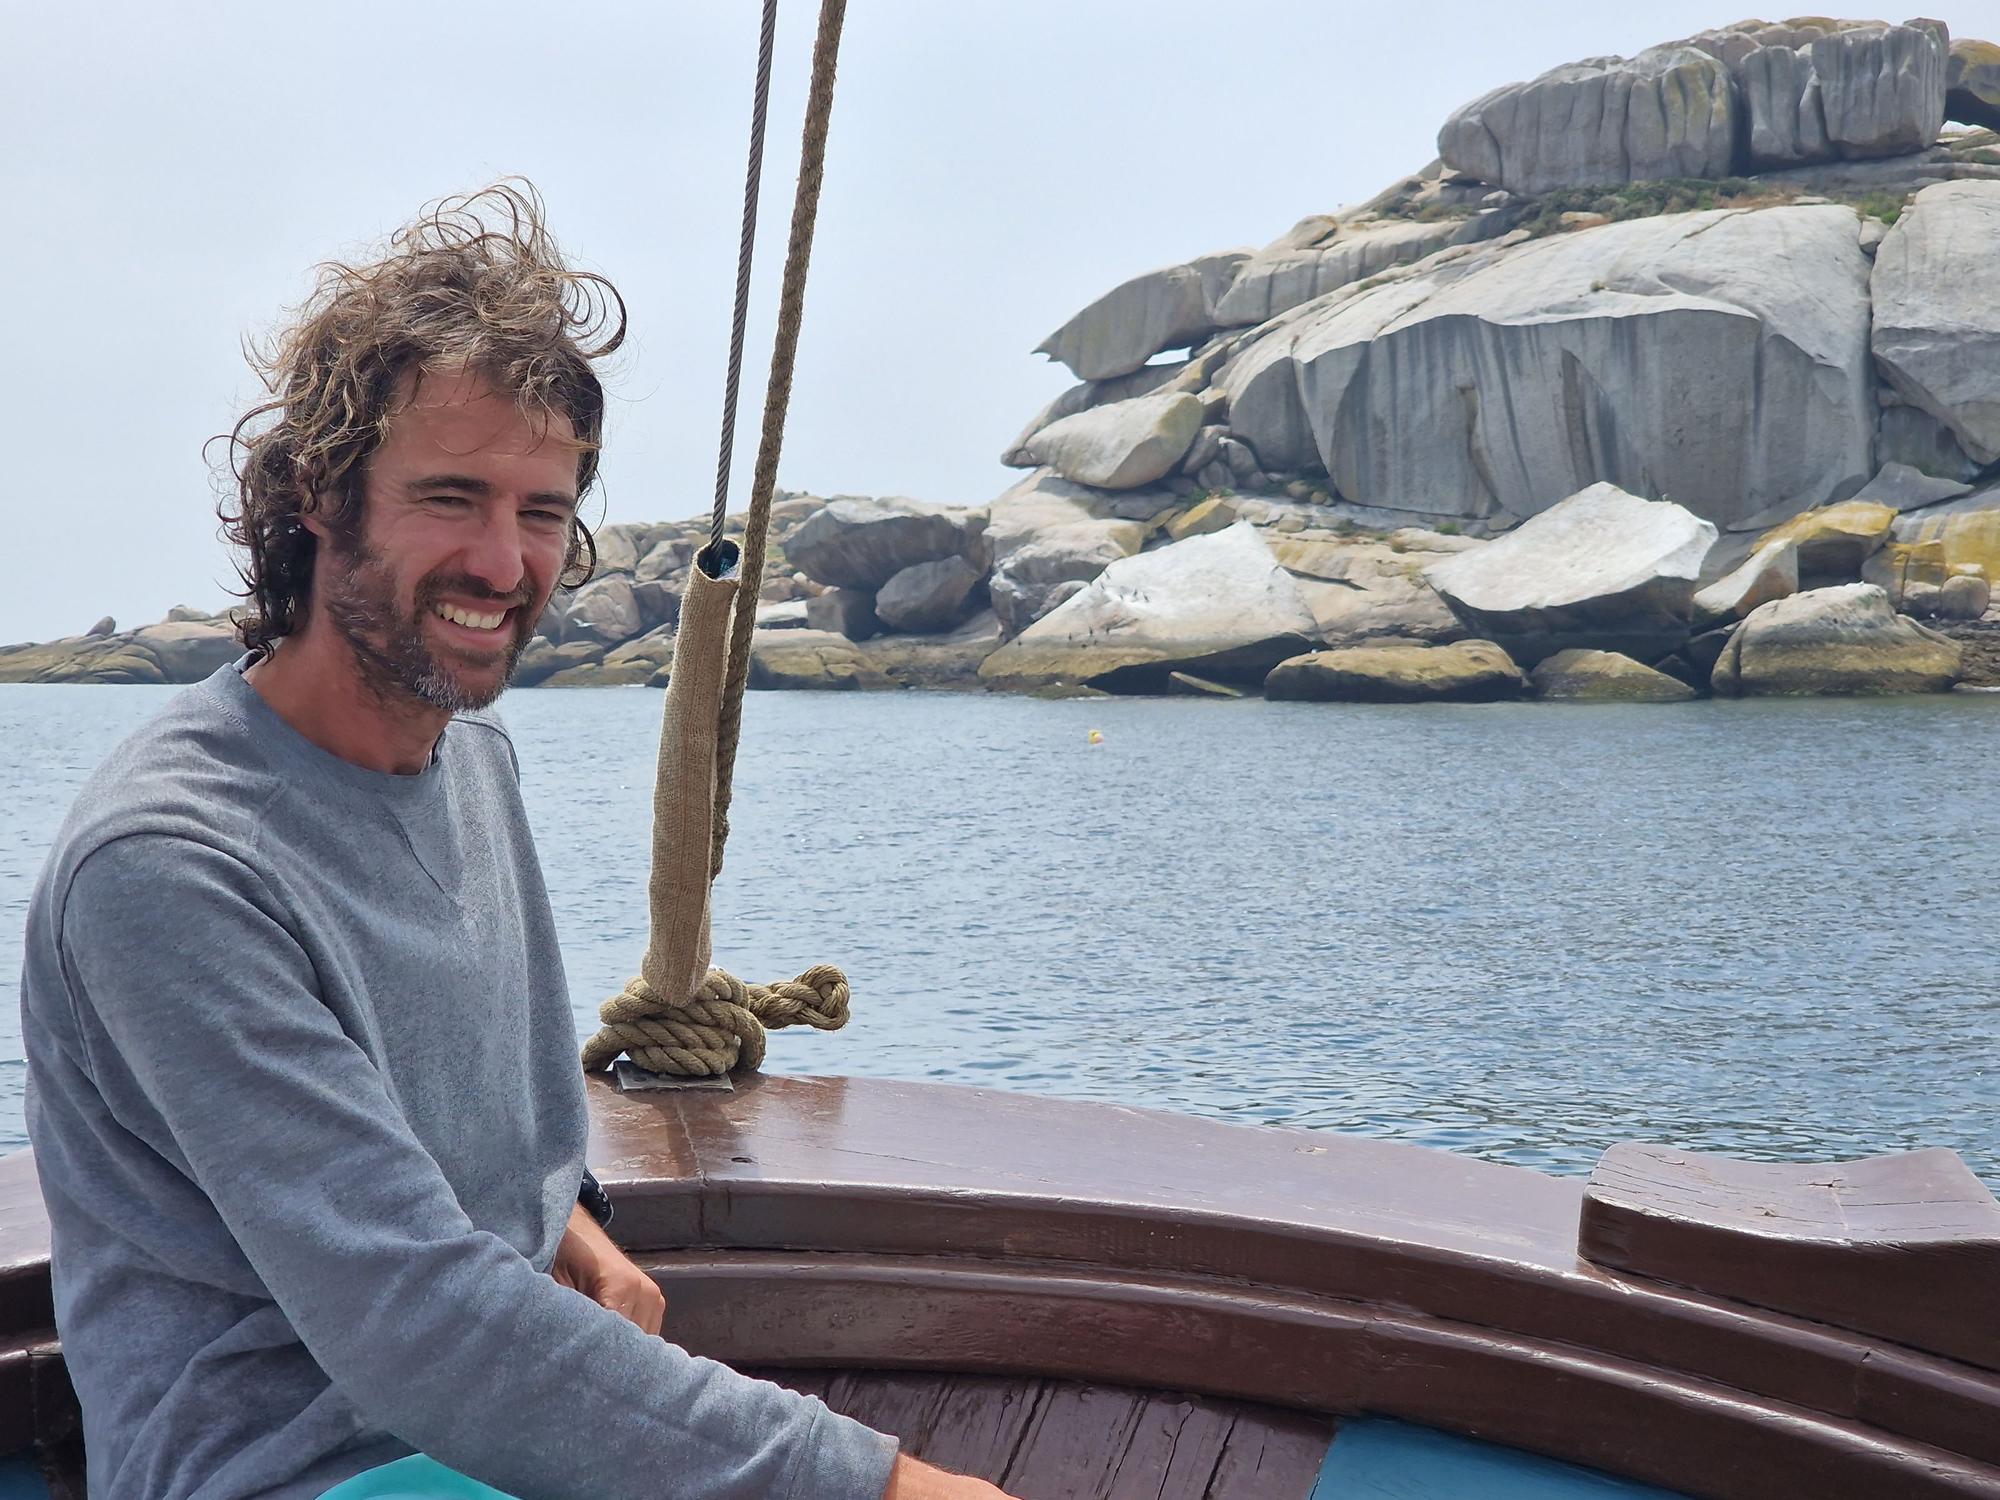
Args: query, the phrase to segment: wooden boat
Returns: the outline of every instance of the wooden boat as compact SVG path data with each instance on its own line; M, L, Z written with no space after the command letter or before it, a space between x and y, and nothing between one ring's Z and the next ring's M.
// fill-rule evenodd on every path
M591 1074L592 1164L619 1204L612 1232L669 1295L668 1335L686 1348L813 1393L945 1466L984 1475L1027 1500L1513 1500L1677 1494L1707 1500L2000 1498L2000 1205L1949 1151L1804 1167L1748 1164L1637 1145L1613 1147L1587 1183L1393 1143L955 1087L869 1080L742 1075L736 1085L622 1092L601 1072ZM682 602L663 727L650 939L642 976L606 1005L609 1050L647 1048L650 1010L711 1024L708 911L722 848L738 708L758 589L736 595L724 514L739 351L732 354L713 534ZM0 1158L0 1500L83 1495L82 1425L53 1325L48 1230L29 1156ZM757 478L740 555L742 578L759 581L817 198L843 1L823 0ZM782 1020L730 979L747 1030L796 1021L816 970ZM735 307L741 328L755 213L748 210ZM812 1023L845 1020L846 978ZM767 0L760 55L759 121L774 12ZM680 1071L738 1073L729 1057ZM689 1047L681 1027L660 1048Z
M1636 1145L1613 1147L1586 1183L1396 1143L941 1085L752 1074L734 1086L622 1093L603 1075L591 1078L592 1162L617 1198L616 1235L669 1295L668 1335L688 1348L812 1393L948 1466L982 1474L1033 1500L1259 1500L1671 1494L1729 1500L2000 1496L2000 1205L1948 1150L1810 1167L1751 1164ZM45 1222L28 1153L0 1159L0 1455L0 1495L82 1495L80 1424L52 1325Z

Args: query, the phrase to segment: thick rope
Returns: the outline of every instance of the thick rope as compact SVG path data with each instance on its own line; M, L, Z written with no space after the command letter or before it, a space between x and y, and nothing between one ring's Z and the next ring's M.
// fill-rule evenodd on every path
M838 51L846 0L823 0L815 45L796 196L785 265L777 327L741 562L742 587L737 600L728 671L718 723L715 814L710 861L711 877L720 873L728 834L734 770L755 613L761 588L768 527L787 413L831 115Z
M711 969L699 990L684 1002L672 1003L639 977L631 980L623 992L601 1006L602 1029L584 1046L583 1067L591 1072L609 1065L622 1052L647 1071L678 1076L716 1076L760 1066L765 1054L765 1031L799 1023L825 1030L837 1030L848 1021L849 988L843 973L832 965L818 965L791 981L768 986L748 985L721 969Z
M774 47L777 0L764 0L753 104L753 114L740 241L712 517L711 546L719 550L725 530L727 498L731 474L741 368L754 251L770 77Z
M766 1053L765 1029L799 1023L830 1031L846 1024L850 996L846 977L835 966L818 965L788 983L756 987L710 965L710 896L722 861L752 634L795 356L831 110L834 75L845 0L823 0L761 438L739 571L731 572L722 536L776 1L766 0L756 94L755 115L712 538L690 574L669 679L654 799L653 865L649 889L651 928L642 973L599 1009L603 1027L583 1048L582 1066L595 1072L626 1052L640 1068L671 1075L710 1076L759 1067Z

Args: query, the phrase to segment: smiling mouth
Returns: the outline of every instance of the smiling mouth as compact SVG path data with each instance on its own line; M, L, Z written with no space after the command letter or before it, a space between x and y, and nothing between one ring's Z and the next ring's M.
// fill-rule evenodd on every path
M479 614L473 610L460 610L456 604L431 604L430 612L456 626L482 632L496 632L506 621L508 610L499 610L493 614Z

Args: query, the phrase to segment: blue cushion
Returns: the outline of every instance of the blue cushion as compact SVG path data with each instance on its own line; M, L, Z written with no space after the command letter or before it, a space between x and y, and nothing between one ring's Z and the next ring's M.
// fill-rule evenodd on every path
M48 1500L49 1492L38 1467L31 1459L23 1457L0 1457L0 1500Z
M499 1491L421 1455L416 1455L366 1471L325 1492L320 1500L515 1500Z
M1380 1417L1341 1422L1310 1500L1549 1500L1682 1500L1668 1491L1519 1451Z

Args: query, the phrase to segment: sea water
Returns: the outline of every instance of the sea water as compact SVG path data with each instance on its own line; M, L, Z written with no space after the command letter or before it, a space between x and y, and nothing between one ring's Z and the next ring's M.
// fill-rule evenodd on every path
M928 1079L1185 1110L1228 1120L1362 1132L1560 1172L1583 1172L1609 1142L1637 1138L1764 1159L1826 1159L1944 1144L2000 1185L1996 899L2000 844L1991 766L2000 710L1994 697L1625 705L1350 706L1153 699L1050 701L971 695L758 693L749 698L727 863L716 893L716 961L762 983L831 961L851 975L854 1019L842 1033L775 1033L767 1069ZM647 689L517 691L503 700L557 917L579 1035L637 966L645 941L651 785L662 698ZM98 758L162 704L173 689L0 686L0 1151L24 1142L17 990L23 920L34 877L66 806Z

